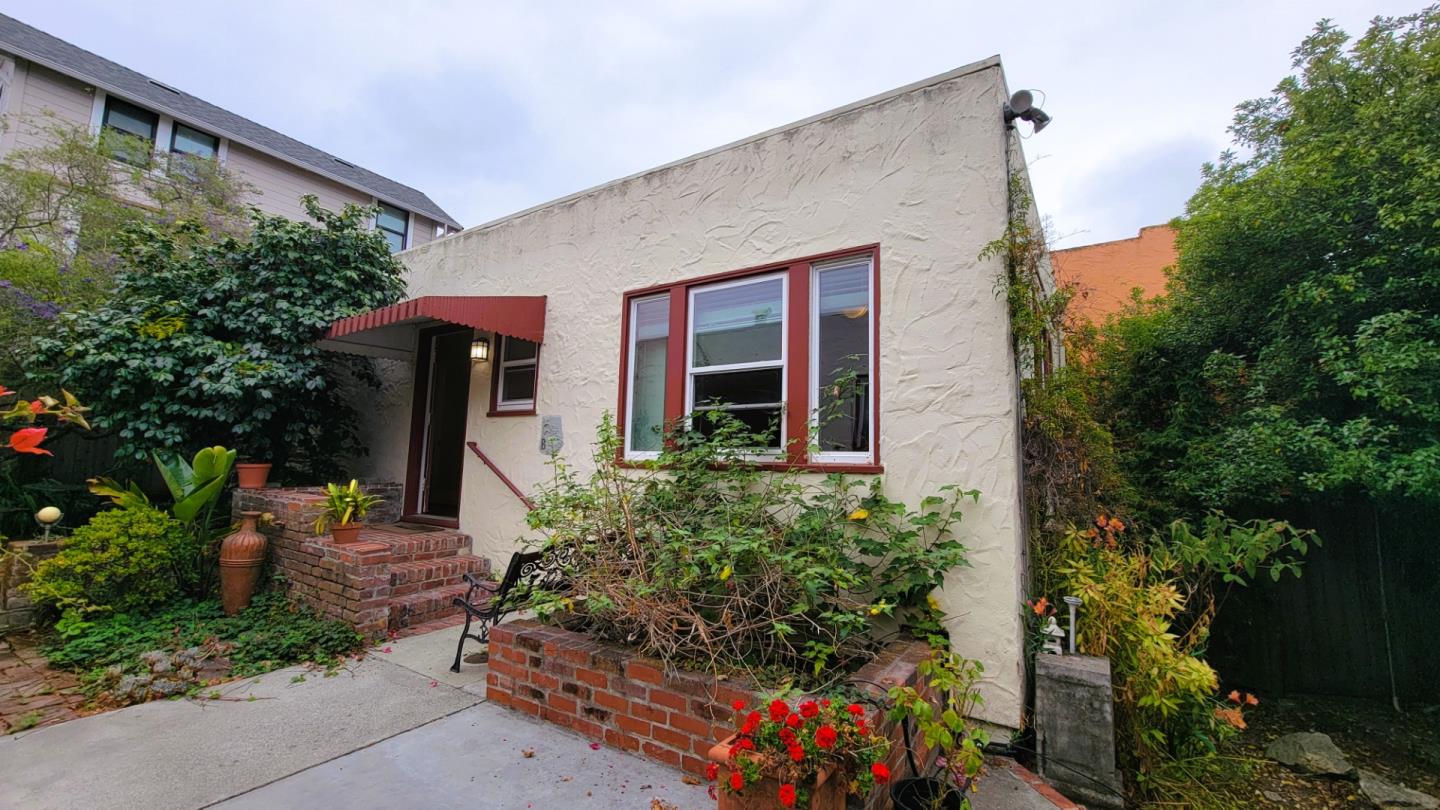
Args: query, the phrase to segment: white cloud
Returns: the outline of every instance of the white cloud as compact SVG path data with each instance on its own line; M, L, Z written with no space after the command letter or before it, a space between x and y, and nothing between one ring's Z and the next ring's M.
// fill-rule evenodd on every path
M1289 52L1323 15L1357 34L1372 15L1413 12L1416 2L1225 0L1204 4L1139 2L999 4L836 0L506 4L438 0L412 3L332 0L188 6L82 0L56 4L0 3L5 13L422 190L468 225L822 111L1000 52L1012 86L1041 88L1054 124L1025 144L1040 207L1071 244L1129 236L1140 226L1175 217L1198 178L1198 163L1222 150L1234 104L1267 91L1289 70Z

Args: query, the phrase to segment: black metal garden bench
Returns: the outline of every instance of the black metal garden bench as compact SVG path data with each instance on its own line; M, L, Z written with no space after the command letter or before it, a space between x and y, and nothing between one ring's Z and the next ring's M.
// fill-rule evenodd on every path
M558 550L546 550L530 552L518 552L512 555L503 578L497 583L486 581L468 573L463 576L469 587L464 597L456 596L452 603L465 611L466 619L451 672L460 672L464 643L469 638L488 645L490 629L510 613L525 609L529 604L533 592L537 590L552 592L563 590L567 579L565 569L573 551L568 547ZM478 593L488 597L481 605L474 604ZM478 625L478 632L471 632L472 625Z

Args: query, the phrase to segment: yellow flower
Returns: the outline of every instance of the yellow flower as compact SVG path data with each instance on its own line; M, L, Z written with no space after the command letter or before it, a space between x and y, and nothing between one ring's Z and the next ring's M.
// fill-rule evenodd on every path
M725 581L729 579L733 572L732 566L726 565L722 570L719 576L720 581Z
M868 518L869 514L869 511L863 508L857 508L848 515L848 519L852 521L862 521Z
M927 602L929 606L932 610L938 611L940 610L940 606L937 599L932 595L927 595Z

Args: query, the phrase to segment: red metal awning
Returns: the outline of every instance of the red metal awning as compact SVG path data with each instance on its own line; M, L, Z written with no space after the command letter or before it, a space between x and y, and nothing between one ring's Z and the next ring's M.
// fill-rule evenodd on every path
M406 357L414 353L417 328L440 323L449 323L543 344L546 296L424 296L335 321L319 344L324 348L368 355Z

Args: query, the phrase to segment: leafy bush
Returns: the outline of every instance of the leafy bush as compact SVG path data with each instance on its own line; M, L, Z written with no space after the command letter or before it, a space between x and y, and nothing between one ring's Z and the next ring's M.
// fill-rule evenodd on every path
M51 610L112 610L118 612L142 611L162 604L175 596L180 586L178 573L190 553L191 537L177 521L161 511L147 507L103 511L73 533L58 554L39 563L26 589L38 606Z
M596 634L638 647L667 661L700 662L715 669L773 667L814 676L851 666L874 645L876 634L899 625L923 634L940 633L938 610L928 597L949 571L966 563L965 549L950 533L960 518L959 501L979 494L946 487L943 496L928 497L914 510L886 498L880 486L835 474L810 483L798 472L769 472L747 459L762 438L722 411L695 415L696 430L673 429L657 462L634 470L618 463L619 440L609 416L603 419L593 457L597 471L583 482L557 459L555 482L541 492L529 523L548 534L547 546L569 560L570 593L541 595L542 616L580 612Z
M177 650L197 646L213 638L234 644L228 655L232 665L231 675L243 677L298 663L327 663L363 648L363 637L346 623L319 617L308 607L289 604L282 593L273 591L257 595L247 609L232 617L225 616L218 601L176 600L154 614L116 613L88 622L78 633L52 636L44 651L52 666L81 672L99 670L117 664L128 669L138 669L137 655L150 650Z

